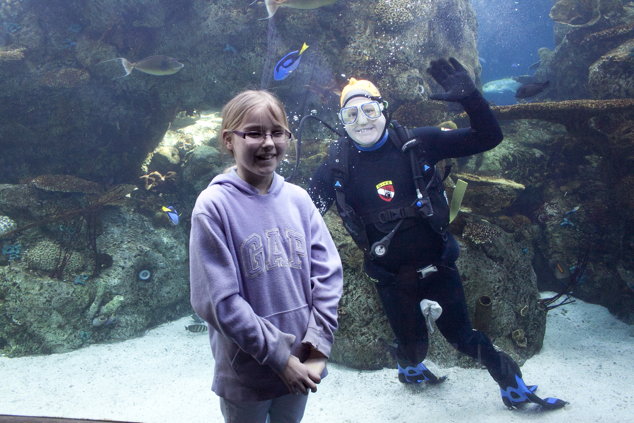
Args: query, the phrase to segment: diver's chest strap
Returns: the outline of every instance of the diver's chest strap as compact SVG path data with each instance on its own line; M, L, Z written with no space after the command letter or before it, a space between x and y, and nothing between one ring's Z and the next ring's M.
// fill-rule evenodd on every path
M361 218L364 224L386 223L406 218L410 218L419 216L418 208L411 206L408 207L394 208L383 210L379 212L368 214L362 215Z

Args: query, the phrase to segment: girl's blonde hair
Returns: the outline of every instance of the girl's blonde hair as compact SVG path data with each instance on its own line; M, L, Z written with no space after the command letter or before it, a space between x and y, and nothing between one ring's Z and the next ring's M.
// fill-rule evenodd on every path
M282 103L277 96L270 92L265 90L247 90L238 94L227 103L223 108L221 113L222 121L218 141L221 149L227 151L224 140L227 132L238 129L243 122L246 116L254 110L261 108L267 111L276 125L278 125L287 130L290 130L287 116Z

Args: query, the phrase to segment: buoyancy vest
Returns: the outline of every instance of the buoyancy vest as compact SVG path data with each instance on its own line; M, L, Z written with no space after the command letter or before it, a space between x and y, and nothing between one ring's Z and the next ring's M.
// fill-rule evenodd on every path
M366 224L383 224L396 221L402 221L408 218L420 218L429 224L432 229L446 239L446 230L449 223L449 206L443 182L450 172L450 166L446 167L440 171L436 169L436 162L430 162L426 153L424 140L420 137L416 137L412 131L402 126L397 121L391 120L389 138L403 154L409 154L412 173L416 188L416 199L410 207L388 208L372 214L362 214L354 210L346 201L346 193L349 176L348 156L349 152L349 141L347 137L343 137L329 145L328 158L332 172L332 181L335 192L335 200L338 212L346 229L357 245L366 253L370 253L370 244L366 230Z

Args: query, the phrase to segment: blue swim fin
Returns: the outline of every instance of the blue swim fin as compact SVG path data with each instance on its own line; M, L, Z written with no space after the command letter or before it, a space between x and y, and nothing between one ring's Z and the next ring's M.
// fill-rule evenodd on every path
M398 378L401 383L414 384L425 382L432 384L438 384L443 382L446 380L446 376L439 377L435 376L422 362L415 366L411 366L401 367L401 365L397 363L398 369Z

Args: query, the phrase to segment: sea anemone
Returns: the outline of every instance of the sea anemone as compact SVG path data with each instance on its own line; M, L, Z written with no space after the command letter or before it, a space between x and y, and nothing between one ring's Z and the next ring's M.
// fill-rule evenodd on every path
M143 281L148 281L150 280L152 276L152 272L150 270L146 269L142 269L137 273L138 280Z

